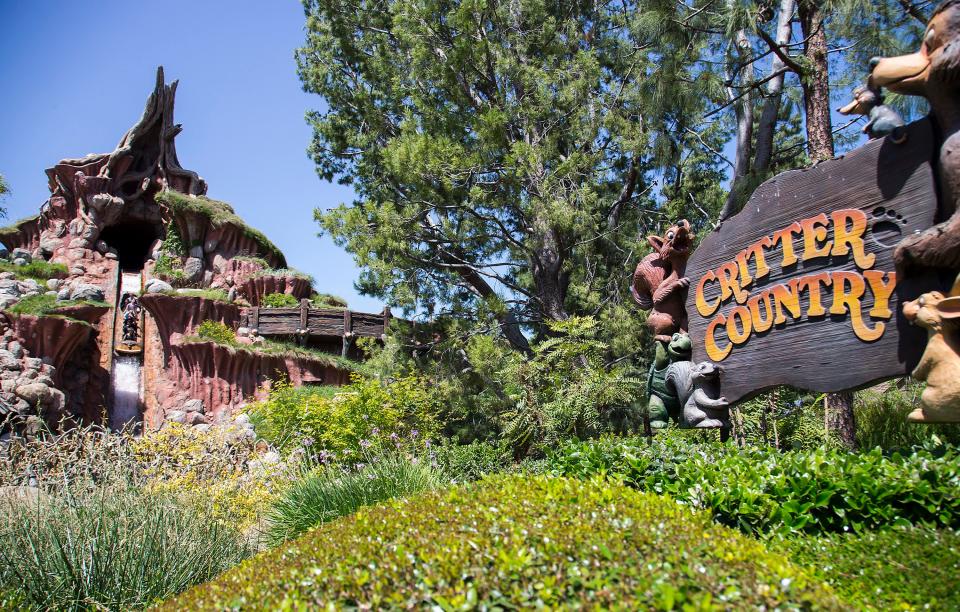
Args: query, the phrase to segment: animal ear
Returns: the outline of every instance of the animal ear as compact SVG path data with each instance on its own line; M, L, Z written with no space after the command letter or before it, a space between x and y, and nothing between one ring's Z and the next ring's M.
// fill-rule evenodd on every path
M948 297L939 302L935 307L942 319L952 320L956 319L960 319L960 297Z
M655 250L660 251L664 244L664 239L656 235L652 235L647 237L648 244L654 248Z

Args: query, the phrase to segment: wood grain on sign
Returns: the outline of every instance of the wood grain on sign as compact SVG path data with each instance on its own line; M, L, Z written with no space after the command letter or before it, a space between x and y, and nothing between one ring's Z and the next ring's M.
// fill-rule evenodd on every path
M686 274L691 281L686 303L694 361L710 360L722 366L722 393L731 403L746 398L766 388L783 384L820 392L854 389L885 378L910 373L925 345L924 331L908 324L900 311L900 304L938 286L932 277L897 279L884 273L894 272L893 251L899 239L933 225L937 203L931 160L935 144L928 119L909 125L907 142L897 145L888 138L871 141L843 157L818 164L806 170L785 172L759 186L741 211L704 238L688 262ZM836 238L831 213L837 214L847 235L855 234L858 220L867 224L862 234L863 251L858 258L854 242L845 242L847 254L824 252ZM797 222L814 219L824 212L828 221L808 244L802 231L768 243L766 239ZM742 317L751 304L761 315L781 312L780 321L756 326L765 330L747 335ZM726 282L728 297L722 300L720 282L712 279L725 263L724 279L729 280L735 267L754 279L739 290ZM811 311L811 279L828 272L831 280L819 283L824 314L818 315L815 302ZM757 270L757 257L743 256L744 249L761 242L760 253L769 270L765 275ZM859 333L854 333L856 303L844 302L844 295L855 295L861 285ZM782 245L791 239L798 262L791 265ZM799 317L787 307L791 293L799 298ZM893 292L885 309L882 295L884 278ZM732 329L714 320L721 316L735 319ZM709 316L698 310L696 296L702 282L702 308ZM715 342L708 357L708 325ZM861 283L866 269L875 283ZM884 323L878 338L862 339L881 330L877 323ZM733 266L739 253L745 266ZM730 340L728 330L739 341L735 344ZM730 347L724 357L718 349Z

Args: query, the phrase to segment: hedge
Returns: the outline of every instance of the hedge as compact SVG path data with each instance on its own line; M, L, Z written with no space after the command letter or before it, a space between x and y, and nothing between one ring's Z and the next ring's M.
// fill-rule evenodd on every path
M163 604L168 610L243 608L247 609L396 608L601 608L629 609L798 608L839 609L841 605L831 589L778 554L767 551L761 543L711 521L708 514L693 511L664 497L640 493L616 483L540 477L496 476L477 483L365 509L343 519L325 525L295 541L254 558L214 580Z
M864 454L822 449L784 452L762 447L739 448L731 444L694 444L665 434L651 444L642 439L608 439L564 445L548 461L554 474L587 478L600 474L611 475L638 489L664 494L695 508L709 510L719 522L749 533L799 533L861 532L888 526L923 525L933 527L960 527L960 454L955 447L942 447L936 452L920 449L908 455L884 455L878 448Z
M897 528L878 532L859 534L832 534L828 536L791 538L773 545L788 554L794 562L812 570L854 606L865 609L923 609L960 610L960 591L956 587L956 579L960 574L960 533L950 530L932 530L924 528Z

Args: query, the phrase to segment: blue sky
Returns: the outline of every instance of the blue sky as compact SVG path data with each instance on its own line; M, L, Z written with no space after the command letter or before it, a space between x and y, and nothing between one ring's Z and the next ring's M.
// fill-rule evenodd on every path
M305 151L312 132L303 119L306 109L320 108L321 98L301 91L292 52L302 43L304 18L300 3L294 0L166 0L156 3L134 1L0 0L0 135L0 170L13 192L4 200L11 221L34 214L49 194L43 170L63 158L110 151L139 117L154 83L156 66L163 64L168 81L179 78L175 119L185 127L176 144L182 166L196 171L209 182L209 196L229 202L248 223L265 232L285 253L289 264L314 276L317 290L344 296L353 309L374 312L383 308L381 301L358 295L352 284L359 273L350 255L317 234L311 211L316 207L327 208L352 199L351 189L319 180Z

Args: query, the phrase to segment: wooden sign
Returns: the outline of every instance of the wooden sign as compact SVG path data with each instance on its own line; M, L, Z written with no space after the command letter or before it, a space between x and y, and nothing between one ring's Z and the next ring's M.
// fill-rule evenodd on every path
M937 203L931 160L935 145L928 119L908 125L908 140L898 145L888 138L872 141L841 158L824 162L805 170L782 173L759 187L740 213L724 222L718 230L706 236L688 261L686 273L690 283L686 304L694 361L711 361L720 366L722 394L732 403L780 383L819 392L848 390L910 372L922 353L926 337L922 330L908 325L900 310L900 304L938 286L932 277L898 279L893 264L893 250L901 238L934 225Z

